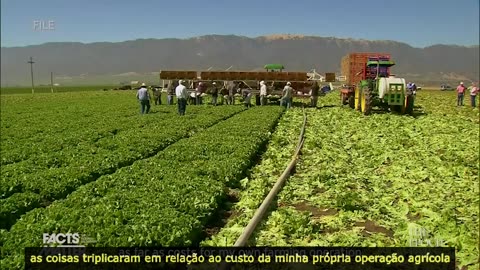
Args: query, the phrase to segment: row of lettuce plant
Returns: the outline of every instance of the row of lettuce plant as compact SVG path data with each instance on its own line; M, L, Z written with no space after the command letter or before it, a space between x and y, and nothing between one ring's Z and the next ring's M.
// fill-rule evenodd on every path
M256 159L260 149L269 140L271 133L283 111L280 107L255 107L219 123L204 131L171 145L153 157L139 161L112 174L100 177L98 180L82 186L63 200L56 201L47 208L40 208L29 212L20 219L2 239L5 258L0 262L7 270L23 266L23 248L27 246L42 246L42 233L67 232L77 232L96 239L94 246L185 246L198 244L203 237L203 230L227 198L228 188L236 185Z
M112 173L119 168L130 165L137 160L149 157L180 139L205 129L243 110L241 107L225 107L221 108L209 108L201 114L195 114L185 118L181 118L172 113L160 120L150 117L142 128L132 128L113 136L99 140L93 143L89 142L79 142L74 146L65 146L60 152L48 152L37 162L45 162L45 167L35 169L19 163L13 164L2 171L0 182L0 228L9 228L21 215L30 210L38 207L47 205L53 201L63 198L75 190L80 186L92 181L103 175Z

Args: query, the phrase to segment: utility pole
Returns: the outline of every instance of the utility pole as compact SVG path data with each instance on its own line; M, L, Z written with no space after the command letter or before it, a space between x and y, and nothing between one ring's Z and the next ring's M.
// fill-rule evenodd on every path
M32 90L32 94L34 94L34 85L33 70L33 57L30 57L30 61L28 62L31 66L31 74Z
M53 87L53 72L51 72L51 92L53 93L54 92Z

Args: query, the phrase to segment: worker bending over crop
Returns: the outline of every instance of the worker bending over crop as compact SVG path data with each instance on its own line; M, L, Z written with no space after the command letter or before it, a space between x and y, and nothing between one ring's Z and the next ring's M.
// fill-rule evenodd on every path
M150 95L146 87L145 83L142 83L141 87L137 92L136 97L140 104L140 113L143 114L148 114L150 109Z
M228 99L229 95L228 97L229 92L227 88L225 87L224 87L220 90L220 94L221 100L220 102L222 105L226 103L227 105L228 103Z
M196 105L196 93L194 90L193 93L192 91L188 97L188 104L192 105Z
M294 89L291 87L291 83L289 82L288 81L282 92L282 96L280 104L282 105L280 106L285 106L288 110L291 106L292 102L292 98Z
M184 81L180 79L179 84L176 88L176 94L177 98L178 110L179 115L185 115L187 101L188 95L186 87L182 84L184 84Z
M244 101L245 107L250 108L251 106L251 98L252 94L250 90L246 88L242 90L242 95L244 99Z

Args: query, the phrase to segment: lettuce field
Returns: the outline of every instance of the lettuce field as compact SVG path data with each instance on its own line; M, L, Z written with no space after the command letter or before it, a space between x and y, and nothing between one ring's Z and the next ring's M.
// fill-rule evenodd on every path
M94 246L232 246L291 159L303 120L303 110L298 106L286 111L278 106L254 106L248 110L241 106L188 106L184 118L177 115L175 106L153 106L150 114L140 115L133 91L92 91L1 96L0 244L1 248L0 269L20 269L23 264L23 247L42 246L42 233L79 232L95 240ZM334 92L320 99L318 108L305 108L308 118L303 149L294 173L290 176L269 212L249 241L251 246L451 246L456 248L458 265L479 269L479 109L466 106L457 108L455 93L435 91L418 91L414 116L377 112L367 117L340 105L338 93Z

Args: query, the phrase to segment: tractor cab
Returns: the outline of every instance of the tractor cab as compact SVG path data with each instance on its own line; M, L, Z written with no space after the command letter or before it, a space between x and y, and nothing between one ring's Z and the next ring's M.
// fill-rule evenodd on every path
M374 106L393 111L404 113L412 113L413 111L414 97L407 91L405 80L404 78L397 78L390 73L390 68L395 65L395 62L391 60L389 56L385 57L380 56L376 57L368 57L363 70L363 78L359 83L355 89L355 96L353 104L353 107L366 115L370 114Z
M394 66L395 62L386 57L369 57L364 72L364 78L367 79L374 80L378 78L386 78L390 77L390 67Z

